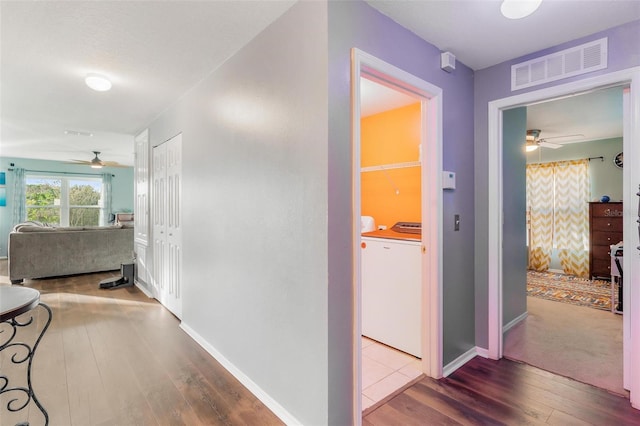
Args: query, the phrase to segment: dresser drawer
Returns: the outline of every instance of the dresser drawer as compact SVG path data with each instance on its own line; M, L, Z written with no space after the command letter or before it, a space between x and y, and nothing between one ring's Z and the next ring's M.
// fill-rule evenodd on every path
M622 232L623 228L623 223L621 218L613 218L597 217L593 217L591 225L592 227L591 232L599 231L603 231L607 232L611 231L616 232Z
M591 276L599 276L606 277L610 276L611 270L611 263L610 259L602 260L604 259L594 259L591 270Z
M623 215L623 207L622 203L593 203L591 206L591 213L593 217L617 217L621 218Z
M593 245L591 248L592 251L591 255L594 260L598 259L602 259L608 261L606 262L610 262L610 249L609 245Z
M611 245L616 244L623 240L623 232L612 232L592 231L592 245L603 245L607 246Z

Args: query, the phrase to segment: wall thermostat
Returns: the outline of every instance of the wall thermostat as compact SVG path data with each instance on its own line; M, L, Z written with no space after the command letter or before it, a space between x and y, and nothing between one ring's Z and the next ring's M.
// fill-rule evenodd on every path
M455 172L449 171L443 171L442 174L442 188L446 190L449 189L455 189L456 187L456 176Z

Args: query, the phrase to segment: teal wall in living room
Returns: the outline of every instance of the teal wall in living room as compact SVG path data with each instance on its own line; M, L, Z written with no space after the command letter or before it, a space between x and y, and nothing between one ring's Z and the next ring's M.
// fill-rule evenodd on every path
M13 173L9 171L12 162L19 168L48 172L64 172L81 173L89 175L93 174L110 173L115 176L112 179L112 212L132 212L134 208L134 173L132 167L126 167L118 168L106 167L98 171L93 170L85 165L68 164L64 162L18 158L0 157L0 172L4 172L6 177L5 187L6 191L6 206L0 208L0 258L6 258L8 237L12 224Z

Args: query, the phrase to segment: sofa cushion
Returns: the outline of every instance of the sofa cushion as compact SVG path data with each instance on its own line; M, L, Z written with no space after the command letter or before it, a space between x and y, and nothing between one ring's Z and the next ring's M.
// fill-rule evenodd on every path
M49 232L74 231L97 230L105 230L120 229L124 227L120 224L105 226L84 226L70 227L54 226L34 221L28 221L30 222L25 222L15 225L12 232Z

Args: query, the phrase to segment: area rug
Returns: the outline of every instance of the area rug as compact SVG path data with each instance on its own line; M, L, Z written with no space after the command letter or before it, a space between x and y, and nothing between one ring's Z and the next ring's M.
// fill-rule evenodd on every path
M558 273L529 271L527 273L527 294L530 296L576 305L583 306L604 310L611 310L611 282L602 280L591 280ZM617 292L616 290L614 303L617 303Z

